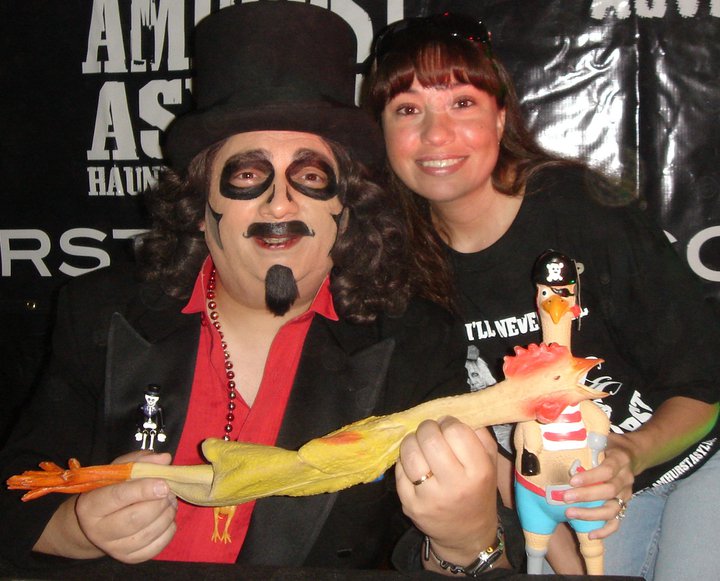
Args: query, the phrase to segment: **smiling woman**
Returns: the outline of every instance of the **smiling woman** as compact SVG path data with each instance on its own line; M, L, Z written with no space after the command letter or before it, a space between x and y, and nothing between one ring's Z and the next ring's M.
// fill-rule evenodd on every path
M408 19L389 26L376 40L372 66L365 88L365 103L382 125L396 193L414 217L414 248L436 245L449 256L465 324L469 369L487 368L490 375L477 390L502 379L501 359L516 345L540 341L530 275L537 257L549 249L560 249L584 265L583 283L582 330L573 341L575 354L605 358L601 375L591 371L588 381L617 387L603 402L614 424L603 463L567 479L572 488L565 496L566 501L601 502L597 508L566 508L568 518L605 523L589 537L606 540L606 573L652 577L658 553L656 580L686 577L683 567L692 562L695 576L713 576L720 564L711 544L718 535L718 507L716 472L719 466L717 421L719 368L711 364L720 348L720 322L704 300L697 280L688 272L661 231L639 208L629 204L634 195L622 192L584 164L545 152L528 132L510 76L492 51L489 33L480 21L461 15L446 13L425 18ZM550 555L559 573L578 573L582 566L573 546L562 555ZM532 549L528 564L538 573L545 552ZM674 477L681 466L693 466L694 470L685 480ZM513 452L506 433L496 432L508 456ZM509 325L513 321L532 321L525 325Z

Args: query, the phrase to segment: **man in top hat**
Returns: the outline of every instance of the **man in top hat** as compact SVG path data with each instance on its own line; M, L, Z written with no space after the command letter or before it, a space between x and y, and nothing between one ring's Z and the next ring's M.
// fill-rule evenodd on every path
M198 444L210 436L293 449L352 421L401 409L464 389L464 356L451 331L449 311L417 296L449 296L448 291L412 269L402 216L391 198L370 177L383 158L383 141L374 122L354 105L356 46L351 28L331 11L295 2L254 2L223 9L197 26L195 50L195 111L177 119L167 134L166 151L170 167L148 199L154 228L138 241L138 272L119 266L79 278L61 292L51 363L33 403L0 459L5 478L47 459L62 465L73 456L83 465L132 460L187 465L203 463ZM379 480L337 493L298 498L274 497L224 510L192 506L174 498L163 480L135 480L66 498L56 494L22 505L16 492L0 492L0 506L5 520L0 544L12 559L30 563L39 552L79 559L106 555L130 563L152 559L245 563L255 565L373 568L383 564L404 527L392 471ZM423 424L397 473L397 486L437 554L470 562L497 537L497 516L493 441L449 420ZM154 453L140 452L135 438L137 410L149 385L157 386L164 423L164 441L155 440ZM418 535L406 537L400 561L420 567ZM455 451L474 461L467 471ZM418 454L420 440L431 449Z

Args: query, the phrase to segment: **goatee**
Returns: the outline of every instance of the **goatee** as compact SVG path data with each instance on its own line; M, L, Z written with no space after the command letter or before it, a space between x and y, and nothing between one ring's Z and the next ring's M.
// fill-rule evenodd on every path
M297 285L292 270L286 266L278 265L274 265L268 270L265 281L265 295L266 305L270 311L277 316L282 316L289 310L299 295Z

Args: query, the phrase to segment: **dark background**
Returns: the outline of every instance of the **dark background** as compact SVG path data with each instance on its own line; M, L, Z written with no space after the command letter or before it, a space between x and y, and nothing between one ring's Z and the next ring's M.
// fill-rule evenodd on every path
M129 233L148 226L141 205L141 186L123 181L112 183L108 177L157 168L163 161L142 141L163 130L170 118L190 107L189 69L168 64L191 55L191 31L197 17L232 3L218 0L22 0L0 0L0 193L2 204L0 219L0 443L28 392L43 357L55 290L68 278L130 256ZM328 7L349 21L358 34L358 63L367 57L371 35L386 24L405 16L425 15L448 9L481 17L492 31L495 51L512 72L532 126L548 149L585 159L635 190L705 286L707 300L718 304L720 297L720 86L720 3L713 0L573 0L329 0L312 2ZM114 108L105 145L109 159L89 160L101 94L112 87L123 97L132 130L124 135L135 140L137 159L120 153L116 134L121 110ZM120 70L83 73L87 55L103 63L123 49ZM108 195L91 195L90 176L104 170ZM92 21L103 25L99 43L90 43ZM165 111L165 117L148 121L143 106ZM167 87L159 96L149 88Z

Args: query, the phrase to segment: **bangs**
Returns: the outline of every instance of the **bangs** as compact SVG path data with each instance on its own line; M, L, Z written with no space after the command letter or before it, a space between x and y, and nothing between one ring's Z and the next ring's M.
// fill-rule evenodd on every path
M504 86L499 77L497 69L492 60L486 56L482 48L467 42L429 41L422 44L409 43L400 50L387 54L378 68L371 97L373 109L379 114L387 103L400 93L408 91L416 78L424 88L437 87L448 87L456 83L470 84L494 97L499 107L504 108Z

